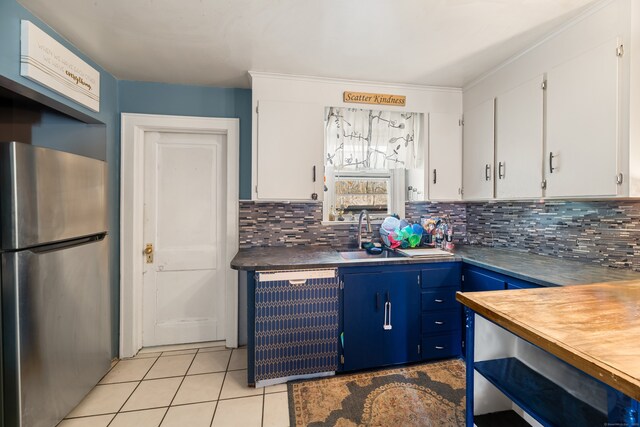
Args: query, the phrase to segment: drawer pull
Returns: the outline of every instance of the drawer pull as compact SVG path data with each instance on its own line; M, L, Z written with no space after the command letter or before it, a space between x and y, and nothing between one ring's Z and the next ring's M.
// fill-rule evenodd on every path
M442 346L435 346L434 348L437 350L443 350L446 349Z
M434 323L437 325L443 325L446 323L443 321L435 321Z
M437 303L442 303L445 302L441 299L435 299L434 302Z

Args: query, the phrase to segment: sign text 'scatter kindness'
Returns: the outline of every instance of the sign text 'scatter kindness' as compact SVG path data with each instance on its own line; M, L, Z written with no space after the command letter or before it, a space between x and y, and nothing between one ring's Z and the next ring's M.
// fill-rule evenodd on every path
M406 105L406 96L396 95L355 92L346 91L343 94L343 102L348 103L353 103L374 104L381 105L404 106Z

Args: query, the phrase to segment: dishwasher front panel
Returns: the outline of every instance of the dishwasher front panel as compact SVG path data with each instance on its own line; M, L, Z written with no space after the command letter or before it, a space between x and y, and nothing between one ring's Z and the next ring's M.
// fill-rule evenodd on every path
M335 269L325 270L257 273L255 296L255 381L265 385L278 382L266 380L298 378L315 374L334 373L338 367L339 301L339 280Z

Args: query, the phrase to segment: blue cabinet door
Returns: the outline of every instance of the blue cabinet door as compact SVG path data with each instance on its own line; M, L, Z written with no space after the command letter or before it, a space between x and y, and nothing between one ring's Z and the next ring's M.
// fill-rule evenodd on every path
M505 290L505 280L502 278L488 272L482 269L476 269L472 267L464 267L463 272L464 280L462 286L464 292L484 291L501 290Z
M510 277L507 277L506 282L506 289L522 289L537 288L542 287L542 286L526 281Z
M343 316L344 331L343 340L343 351L344 361L343 370L348 371L411 362L419 360L420 328L420 297L419 270L409 271L358 273L344 275Z

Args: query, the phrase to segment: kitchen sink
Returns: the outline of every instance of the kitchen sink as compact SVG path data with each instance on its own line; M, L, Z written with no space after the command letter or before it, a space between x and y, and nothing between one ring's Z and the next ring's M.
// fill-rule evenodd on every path
M359 260L393 258L405 257L404 255L394 251L387 250L383 250L381 254L374 255L368 253L364 250L357 250L355 251L348 251L338 252L340 256L344 259L349 260Z

